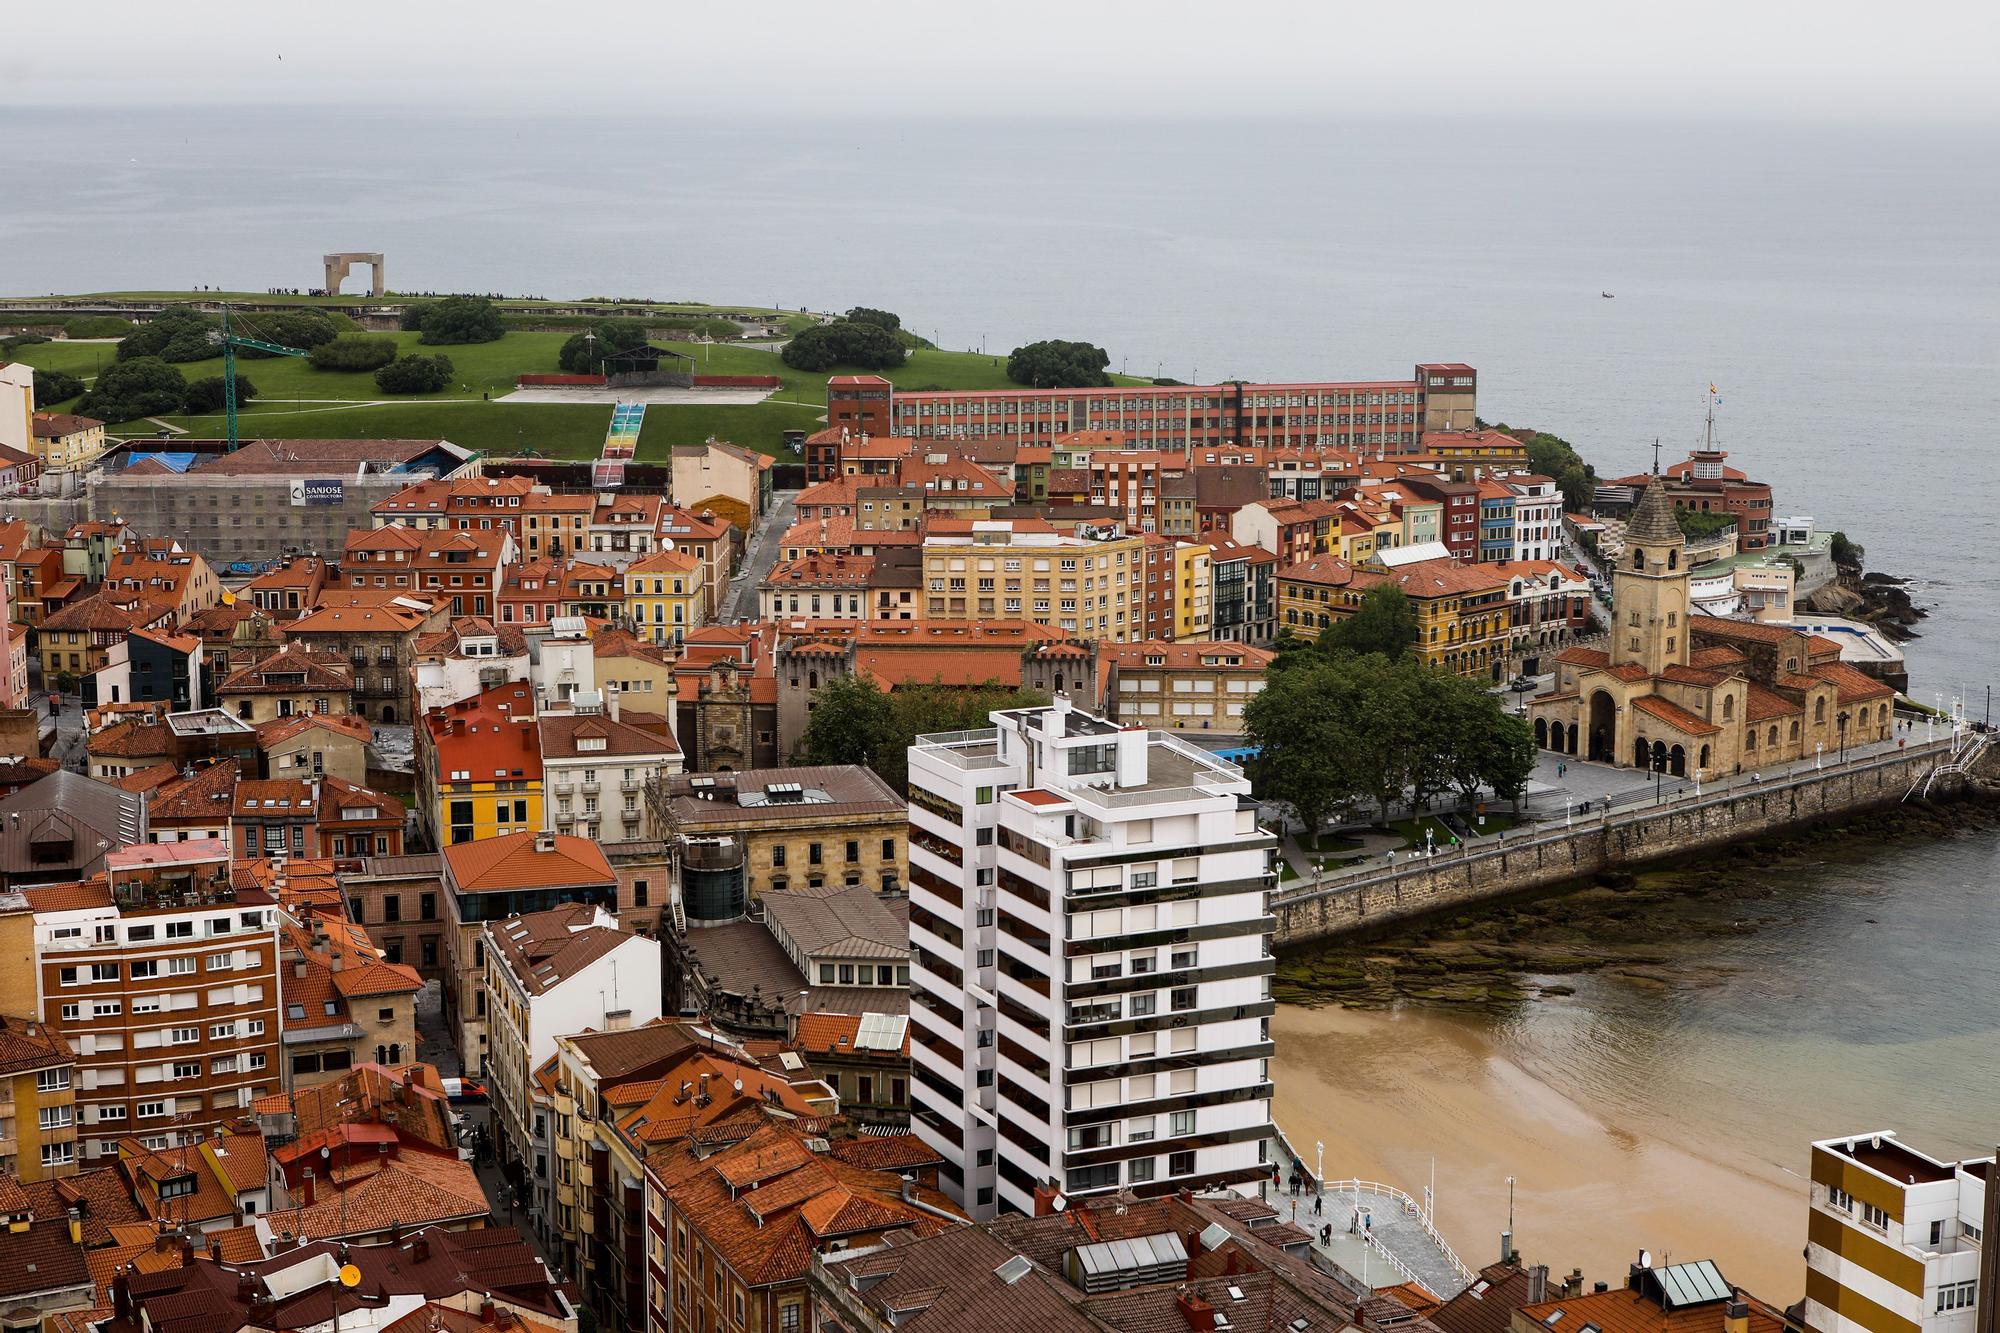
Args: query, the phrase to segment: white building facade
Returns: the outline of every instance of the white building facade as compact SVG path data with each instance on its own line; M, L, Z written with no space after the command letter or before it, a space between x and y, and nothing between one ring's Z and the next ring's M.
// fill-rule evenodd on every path
M1237 768L1165 732L1123 727L1073 709L1060 694L1051 707L993 713L994 729L919 738L910 751L910 935L912 954L912 1105L915 1130L945 1158L944 1186L976 1218L1035 1210L1037 1193L1167 1192L1181 1188L1252 1187L1270 1175L1271 856L1276 840L1258 825L1248 781Z
M1515 496L1513 560L1556 560L1562 558L1562 540L1563 497L1554 480L1538 475L1510 478L1506 484Z

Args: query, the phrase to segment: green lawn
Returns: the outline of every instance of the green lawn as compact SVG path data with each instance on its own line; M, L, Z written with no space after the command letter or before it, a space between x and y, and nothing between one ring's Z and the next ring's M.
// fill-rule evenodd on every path
M1441 849L1450 846L1456 835L1437 818L1426 816L1419 819L1407 819L1393 822L1387 827L1404 837L1406 846L1419 849L1424 845L1426 828L1430 830L1436 847ZM1513 827L1516 821L1511 815L1489 810L1481 827L1472 816L1466 816L1466 822L1474 826L1477 833L1489 835Z
M416 333L389 333L403 353L442 353L454 363L454 383L435 394L386 396L377 389L371 373L319 371L302 358L239 359L238 374L253 382L259 395L240 412L242 434L281 438L446 438L470 448L502 453L533 448L552 457L595 457L612 409L604 404L506 404L490 401L514 390L519 374L558 372L557 354L568 333L511 331L494 343L425 347ZM767 401L753 405L658 405L648 409L638 457L660 459L673 444L698 443L711 435L777 456L784 456L781 433L788 429L817 430L823 423L828 374L794 371L770 348L737 343L660 342L693 358L695 374L778 376L783 386ZM890 379L906 388L1013 388L1005 376L1005 357L919 349ZM113 360L114 344L53 342L20 347L15 358L38 369L61 370L89 378ZM216 416L161 418L202 438L223 434L224 418ZM175 367L190 381L222 373L220 356ZM113 434L149 434L145 423L126 423Z

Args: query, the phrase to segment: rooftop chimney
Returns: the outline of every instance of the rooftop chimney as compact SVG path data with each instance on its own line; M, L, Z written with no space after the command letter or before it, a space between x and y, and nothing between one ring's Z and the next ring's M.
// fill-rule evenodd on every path
M1571 1274L1564 1281L1562 1290L1563 1296L1571 1298L1582 1295L1584 1291L1584 1280L1580 1268L1572 1270Z
M607 683L604 693L605 701L605 711L610 720L616 722L620 720L620 696L621 692L617 683Z
M73 1206L67 1209L68 1230L71 1243L79 1246L83 1244L82 1235L81 1217L78 1208Z
M1527 1269L1527 1291L1526 1304L1539 1304L1547 1298L1547 1282L1549 1270L1547 1264L1539 1264Z
M1212 1333L1215 1328L1216 1312L1214 1306L1190 1291L1182 1290L1176 1293L1175 1302L1191 1333Z
M411 1240L410 1251L413 1263L425 1263L430 1258L430 1243L427 1233L419 1232Z
M1724 1310L1724 1333L1748 1333L1749 1325L1749 1307L1741 1288L1733 1288L1732 1298Z
M111 1285L114 1309L117 1318L122 1321L131 1319L132 1311L128 1280L124 1266L116 1269Z
M1055 1212L1054 1203L1060 1192L1053 1183L1044 1182L1036 1185L1032 1195L1034 1216L1040 1217L1049 1215Z

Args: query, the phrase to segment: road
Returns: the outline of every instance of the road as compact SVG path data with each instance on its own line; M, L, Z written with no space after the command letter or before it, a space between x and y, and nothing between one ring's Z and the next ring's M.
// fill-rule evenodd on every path
M752 531L743 562L722 604L719 618L724 624L741 619L756 619L758 612L758 588L777 560L782 536L792 523L798 493L787 491L776 494L768 512Z

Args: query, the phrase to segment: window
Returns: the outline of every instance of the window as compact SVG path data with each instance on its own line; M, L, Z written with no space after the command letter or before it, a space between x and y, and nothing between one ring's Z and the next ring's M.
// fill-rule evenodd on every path
M1941 1284L1937 1291L1935 1310L1939 1312L1975 1308L1976 1281L1969 1280Z
M1170 1005L1173 1010L1178 1011L1192 1010L1196 1007L1197 999L1197 987L1175 987L1170 994Z
M1886 1231L1889 1219L1886 1211L1865 1201L1860 1201L1860 1208L1861 1220L1867 1225L1877 1229Z
M170 1044L194 1044L201 1040L200 1028L196 1027L178 1027L170 1030Z
M1190 1110L1171 1113L1169 1131L1170 1137L1184 1137L1195 1132L1195 1112Z
M38 1091L47 1092L66 1090L71 1086L70 1071L67 1067L49 1070L38 1071L36 1083Z
M167 1105L164 1101L155 1100L138 1103L137 1114L140 1119L164 1117L168 1114Z
M46 1167L68 1166L74 1162L75 1143L68 1141L57 1143L42 1144L40 1151L42 1164Z
M1148 1157L1131 1160L1128 1164L1128 1182L1133 1183L1144 1183L1154 1180L1157 1159Z
M1179 1176L1192 1174L1195 1169L1195 1154L1192 1150L1172 1153L1168 1159L1168 1171L1170 1176Z

